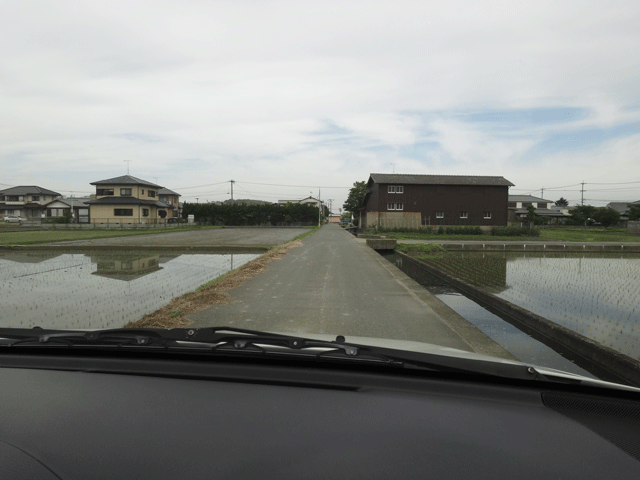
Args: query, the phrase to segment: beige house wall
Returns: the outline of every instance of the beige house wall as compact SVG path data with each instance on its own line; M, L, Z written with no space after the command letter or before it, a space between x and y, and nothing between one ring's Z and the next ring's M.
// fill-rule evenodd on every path
M124 224L156 223L158 220L158 207L151 205L129 205L124 204L120 205L90 205L90 213L91 223ZM114 213L115 209L133 209L133 216L116 216ZM143 216L143 209L149 209L149 216Z

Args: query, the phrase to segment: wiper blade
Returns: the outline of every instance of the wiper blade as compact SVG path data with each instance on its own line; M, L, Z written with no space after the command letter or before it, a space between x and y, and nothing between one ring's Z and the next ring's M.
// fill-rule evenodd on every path
M549 380L532 367L520 364L487 361L348 343L339 335L335 341L315 340L301 337L228 327L214 327L195 329L112 329L88 331L76 330L0 329L0 347L39 346L154 348L196 350L223 353L302 355L319 359L345 359L441 372L477 374L524 380Z
M83 330L44 330L37 327L33 329L0 329L0 346L18 346L47 344L52 345L85 346L131 346L221 349L225 347L232 347L240 350L265 345L295 350L318 348L334 349L352 357L358 354L358 348L348 344L342 344L264 332L227 327L195 329L112 329L87 331Z

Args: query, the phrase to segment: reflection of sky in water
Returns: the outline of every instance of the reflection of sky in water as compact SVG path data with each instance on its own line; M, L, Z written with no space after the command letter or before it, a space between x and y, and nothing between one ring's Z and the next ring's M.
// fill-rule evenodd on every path
M203 254L172 256L152 255L132 255L123 257L100 254L95 255L67 254L57 256L17 255L7 254L0 257L0 327L87 328L115 328L139 319L165 305L173 298L193 290L199 286L257 257L257 254L233 254L217 255Z
M507 264L507 284L509 288L497 295L502 298L558 323L600 343L635 358L640 357L640 258L510 258Z

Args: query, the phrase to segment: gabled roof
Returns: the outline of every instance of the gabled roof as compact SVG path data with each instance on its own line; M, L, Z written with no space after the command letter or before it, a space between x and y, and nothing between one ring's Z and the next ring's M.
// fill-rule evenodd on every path
M549 203L555 203L551 200L549 200L538 197L535 197L531 195L508 195L508 202L526 202Z
M174 195L181 196L181 195L175 192L164 187L163 187L159 189L158 194L161 195Z
M91 181L91 185L133 185L148 186L158 188L163 188L158 185L151 182L146 181L130 175L123 175L125 176L116 177L109 179L92 182Z
M48 195L59 196L62 194L37 186L17 186L6 189L0 191L0 195Z
M411 174L385 174L371 173L369 180L380 184L409 184L432 185L454 185L458 186L462 185L479 186L513 186L515 185L501 176L474 176L452 175L433 175Z
M46 204L43 206L47 207L52 204L58 202L65 204L73 208L78 207L86 207L90 206L86 202L90 201L90 197L70 197L68 198L60 198Z

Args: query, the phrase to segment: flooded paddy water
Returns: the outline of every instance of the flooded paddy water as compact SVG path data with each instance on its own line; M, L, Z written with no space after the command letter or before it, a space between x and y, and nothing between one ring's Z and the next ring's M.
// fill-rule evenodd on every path
M231 270L237 268L260 255L256 252L240 253L190 254L155 251L112 251L103 249L79 253L50 251L34 251L0 252L0 327L30 328L35 326L66 329L85 328L119 328L129 322L137 320L169 303L173 298L189 292Z
M465 252L443 252L424 256L421 260L460 279L477 286L503 299L570 329L636 360L640 359L640 254L584 254L580 253L544 254ZM496 313L479 305L425 271L406 271L412 266L402 264L401 257L386 256L453 309L521 359L539 363L573 371L557 353L534 341L529 334L500 319Z

